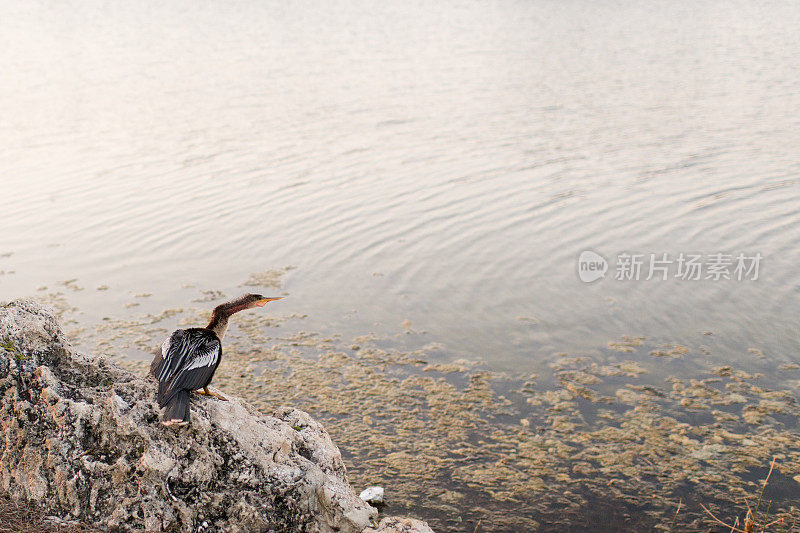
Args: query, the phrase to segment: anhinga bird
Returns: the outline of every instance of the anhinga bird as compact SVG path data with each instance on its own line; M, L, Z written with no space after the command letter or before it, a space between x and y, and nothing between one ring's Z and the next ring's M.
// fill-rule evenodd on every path
M189 421L189 395L192 391L226 400L219 394L210 392L208 387L221 360L222 354L221 341L226 331L229 317L235 313L246 309L263 306L270 301L282 299L281 297L266 297L255 294L247 294L214 308L209 324L204 328L177 329L167 338L151 364L150 372L159 382L157 398L160 407L166 407L162 423L166 425L186 425Z

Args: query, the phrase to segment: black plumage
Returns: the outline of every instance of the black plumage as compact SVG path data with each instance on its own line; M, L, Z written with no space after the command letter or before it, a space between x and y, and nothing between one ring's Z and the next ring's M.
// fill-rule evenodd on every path
M232 314L248 308L264 306L267 302L282 299L277 297L268 298L254 294L249 294L216 307L213 312L210 323L204 328L193 328L176 330L165 341L152 362L150 372L158 381L157 399L159 406L165 408L162 424L168 425L184 425L189 423L189 398L192 391L226 400L220 394L209 392L208 387L222 358L222 346L221 341L227 328L228 319Z
M177 421L189 423L189 392L205 388L209 385L222 358L222 350L221 341L213 331L205 328L191 328L184 330L176 330L162 346L161 354L158 354L151 365L151 372L159 382L157 397L159 407L168 407L164 417L164 421Z

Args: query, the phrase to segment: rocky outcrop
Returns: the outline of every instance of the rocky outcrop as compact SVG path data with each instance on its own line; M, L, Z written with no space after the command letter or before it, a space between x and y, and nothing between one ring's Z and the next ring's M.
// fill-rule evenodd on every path
M199 396L193 399L190 427L165 427L160 424L153 382L141 379L103 359L74 353L50 310L31 300L17 300L0 309L0 404L3 442L0 472L1 487L16 501L32 501L52 515L93 525L102 530L191 531L277 531L318 532L407 531L405 524L419 532L430 531L423 522L388 521L372 530L378 512L356 496L348 484L342 456L323 427L306 413L283 406L267 417L235 397L226 402Z
M387 517L382 519L377 529L371 528L364 529L364 533L434 533L432 529L424 522L416 519L395 517Z

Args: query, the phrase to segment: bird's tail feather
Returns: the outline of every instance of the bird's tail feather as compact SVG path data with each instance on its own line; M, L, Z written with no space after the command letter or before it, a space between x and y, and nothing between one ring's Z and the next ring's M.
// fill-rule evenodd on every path
M170 384L166 382L159 382L158 386L157 397L157 401L160 407L164 406L165 395Z
M166 425L180 424L181 425L188 424L189 420L189 390L180 390L172 396L170 400L166 403L166 407L162 423Z

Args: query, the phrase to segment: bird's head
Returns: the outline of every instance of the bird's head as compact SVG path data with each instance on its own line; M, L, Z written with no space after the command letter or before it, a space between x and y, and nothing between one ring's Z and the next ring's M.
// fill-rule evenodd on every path
M261 307L265 306L268 302L283 299L283 297L267 297L257 294L248 294L243 297L246 302L246 308Z
M256 307L264 307L268 302L282 299L284 297L267 297L257 294L246 294L240 297L223 304L214 309L214 314L221 313L227 315L231 315L240 311Z

